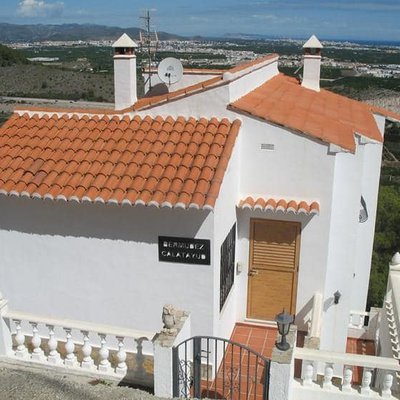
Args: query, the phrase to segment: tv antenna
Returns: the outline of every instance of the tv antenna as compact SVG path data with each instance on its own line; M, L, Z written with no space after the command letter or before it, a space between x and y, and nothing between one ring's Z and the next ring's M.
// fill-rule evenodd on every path
M152 88L151 83L151 73L152 59L157 50L159 39L156 30L152 27L151 22L150 11L148 8L140 18L144 21L144 29L140 31L140 46L142 51L146 53L148 66L148 72L149 90Z
M165 82L169 86L180 81L183 75L183 67L181 62L177 59L172 57L164 58L160 63L158 67L158 75L161 81Z

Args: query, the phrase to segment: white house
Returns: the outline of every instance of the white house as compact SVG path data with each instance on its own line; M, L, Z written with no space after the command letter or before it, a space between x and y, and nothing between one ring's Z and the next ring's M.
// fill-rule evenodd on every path
M400 116L319 88L320 44L315 37L305 46L303 83L278 72L278 55L273 54L234 68L216 77L164 95L136 100L135 43L125 36L115 46L116 110L77 110L19 108L0 130L0 290L14 308L24 312L153 331L159 328L161 307L167 303L191 312L192 333L229 338L236 321L273 321L276 314L285 309L295 315L298 328L304 331L315 294L323 297L320 349L345 352L348 319L351 310L365 310L373 240L385 118L400 120ZM334 292L340 292L338 303L334 301Z

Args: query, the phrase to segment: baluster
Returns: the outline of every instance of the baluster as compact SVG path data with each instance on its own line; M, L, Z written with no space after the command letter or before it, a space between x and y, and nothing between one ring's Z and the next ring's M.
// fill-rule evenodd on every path
M84 343L82 349L83 359L81 364L82 368L87 369L93 369L94 367L94 362L91 356L92 350L92 346L90 345L89 332L87 331L81 331L83 335L83 339Z
M352 379L353 371L352 366L345 366L344 369L344 373L342 387L342 392L350 392L352 388L351 383L352 385Z
M57 350L58 342L55 338L54 326L52 325L47 325L47 327L49 331L49 338L48 342L49 354L47 358L48 362L52 364L57 364L61 363L61 358L59 353Z
M64 329L66 333L66 338L67 340L65 345L66 355L64 362L65 365L70 367L74 367L78 366L77 359L74 353L75 347L75 345L73 341L71 331L73 330L70 328L64 328Z
M117 358L118 364L116 369L116 373L120 375L125 375L127 371L127 365L125 361L126 361L127 355L124 348L124 337L117 336L118 343L118 347Z
M372 370L373 369L364 367L363 372L362 380L361 384L361 388L360 393L363 395L369 395L371 391L370 386L372 379Z
M331 363L326 363L325 367L324 378L322 387L325 389L331 389L333 385L332 386L333 370L333 364Z
M41 361L45 360L44 352L41 348L41 339L39 335L37 325L38 327L38 323L31 321L29 321L32 327L33 336L32 337L31 342L33 349L31 356L32 359L37 361Z
M99 371L105 372L109 372L110 370L110 363L108 360L109 355L109 351L107 347L106 338L106 334L103 334L99 333L99 335L101 339L100 344L101 342L101 347L99 351L100 361L99 365L98 367Z
M13 319L14 323L15 323L16 329L15 341L17 345L17 349L15 352L15 356L21 358L25 358L29 356L28 351L25 345L25 335L22 333L21 328L21 323L22 321L17 319Z
M302 365L306 364L304 368L304 372L302 384L304 386L312 386L313 382L312 380L313 378L314 370L314 366L312 361L308 361L304 360Z
M393 376L391 373L387 373L384 378L382 388L381 397L384 398L390 398L392 393L391 390L393 383Z

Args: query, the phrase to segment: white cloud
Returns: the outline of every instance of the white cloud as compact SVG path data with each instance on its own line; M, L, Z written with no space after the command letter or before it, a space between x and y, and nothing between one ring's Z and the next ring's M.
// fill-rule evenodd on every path
M17 10L18 14L24 17L32 17L55 16L60 16L63 12L64 7L64 3L60 2L50 3L43 0L23 0L19 2Z

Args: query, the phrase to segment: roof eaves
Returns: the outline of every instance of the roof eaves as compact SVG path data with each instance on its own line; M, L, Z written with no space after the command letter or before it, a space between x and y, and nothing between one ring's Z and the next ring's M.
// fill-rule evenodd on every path
M324 144L329 146L329 151L334 153L341 152L350 152L354 154L356 149L355 144L354 140L354 146L348 147L343 147L342 144L335 143L326 139L322 137L318 137L310 133L305 130L300 130L285 124L280 123L272 119L268 118L264 118L257 115L253 114L249 111L244 110L230 103L227 108L232 111L249 116L258 120L265 121L269 123L289 130L293 132L314 140L322 142ZM336 147L332 147L333 144Z

